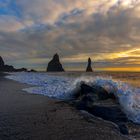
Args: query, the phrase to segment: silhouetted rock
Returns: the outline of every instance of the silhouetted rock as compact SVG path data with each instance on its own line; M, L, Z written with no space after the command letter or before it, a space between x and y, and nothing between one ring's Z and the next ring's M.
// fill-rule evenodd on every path
M118 125L118 127L121 133L127 135L129 134L128 129L126 125L127 121L128 123L128 119L124 112L122 111L120 106L117 101L117 97L116 99L113 93L108 93L103 87L95 85L90 86L82 82L80 87L79 90L76 91L76 93L74 93L72 102L71 102L77 109L81 110L85 110L90 113L105 120L113 122Z
M127 121L128 123L128 119L127 117L120 108L120 106L116 104L111 105L111 104L107 106L108 105L103 104L105 105L101 104L103 105L94 105L91 107L89 107L86 109L87 111L95 116L99 117L105 120L113 122L117 124L119 128L121 133L127 135L128 135L129 131L128 133L128 130L126 126Z
M78 98L83 99L80 97L90 96L90 99L95 100L91 98L96 98L98 100L105 100L111 98L112 99L116 99L114 95L115 94L108 93L105 89L100 86L95 85L91 86L88 85L84 83L81 83L80 88L77 92L76 90L76 92L73 96L78 99Z
M89 57L88 62L88 63L87 67L86 72L93 72L91 64L91 59Z
M48 64L47 71L50 72L63 72L64 70L61 63L60 63L59 59L59 55L57 54L56 53L53 57L53 58Z
M32 69L27 72L38 72L36 70Z
M5 65L4 61L0 55L0 71L3 72L17 72L28 71L26 70L28 69L24 68L17 69L10 65Z
M130 123L129 121L126 125L128 129L129 133L129 135L135 137L136 140L139 140L140 136L140 124L133 123L132 120Z
M21 68L19 69L15 69L15 72L27 72L27 69L25 68Z
M2 70L2 71L7 72L11 72L15 71L15 68L12 66L8 65L4 65L3 69Z
M87 108L92 108L94 102L100 101L104 101L108 99L112 99L113 101L117 101L113 99L116 99L115 96L114 96L106 91L105 89L100 86L94 85L96 86L90 86L84 83L82 83L79 90L75 91L74 95L73 93L74 104L76 107L77 108L81 110L87 110Z
M1 56L0 57L0 68L4 66L4 62Z

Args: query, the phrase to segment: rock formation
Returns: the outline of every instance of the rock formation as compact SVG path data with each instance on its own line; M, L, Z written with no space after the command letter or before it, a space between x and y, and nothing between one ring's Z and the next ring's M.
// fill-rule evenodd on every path
M15 69L15 72L24 72L22 71L26 72L29 71L25 68L21 68L19 69Z
M36 70L32 69L27 72L38 72Z
M4 62L1 56L0 57L0 68L4 66Z
M8 65L5 65L3 58L0 56L0 71L3 72L16 72L27 71L27 69L25 68L16 69L12 66Z
M129 132L128 131L127 127L128 119L125 113L121 110L121 106L119 105L118 98L116 98L114 94L107 91L102 87L97 85L94 85L90 86L82 82L79 89L78 90L74 92L73 97L72 96L73 101L71 101L71 104L75 106L76 108L80 110L84 110L95 116L99 117L105 120L110 121L114 123L118 126L119 129L122 134L128 135Z
M91 59L89 57L88 62L88 63L87 67L86 72L93 72L91 64Z
M59 59L59 55L57 54L56 53L53 57L53 59L48 63L47 72L63 72L64 70L61 63L60 63Z

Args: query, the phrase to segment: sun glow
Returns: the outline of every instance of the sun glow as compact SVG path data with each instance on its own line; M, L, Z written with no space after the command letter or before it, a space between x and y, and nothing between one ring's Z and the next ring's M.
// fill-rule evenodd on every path
M138 49L133 49L126 51L115 53L110 54L109 57L111 59L119 58L130 57L140 57L140 49L136 48Z
M133 49L125 51L114 53L104 53L104 54L102 53L98 54L90 53L80 54L74 55L70 57L63 58L63 61L66 62L74 62L78 61L76 62L82 61L86 61L87 58L90 57L95 61L106 60L111 60L119 58L135 57L140 58L140 49L136 48L137 49Z
M120 68L122 67L118 68L113 68L115 67L111 68L112 67L108 68L100 68L96 70L110 71L120 71L133 72L140 72L140 67L128 67Z
M90 53L80 54L74 55L70 57L66 57L62 59L62 62L74 63L79 62L87 62L88 57L90 57L93 61L93 63L104 62L109 62L113 63L114 61L114 66L110 67L106 67L106 66L101 67L99 66L98 68L98 63L96 68L95 70L112 71L129 71L140 72L140 66L139 68L140 62L140 49L137 47L134 48L136 49L132 49L125 51L124 51L113 53L99 53L101 54ZM115 65L116 61L118 63L116 67ZM121 64L124 63L125 65L125 66ZM78 70L77 68L76 70Z

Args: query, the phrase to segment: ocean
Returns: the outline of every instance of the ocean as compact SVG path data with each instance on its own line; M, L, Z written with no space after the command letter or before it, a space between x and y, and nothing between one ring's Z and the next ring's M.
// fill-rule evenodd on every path
M83 82L91 86L93 85L97 85L102 87L108 91L110 93L114 93L114 95L118 98L120 106L129 119L135 123L140 124L140 73L138 72L95 72L91 73L79 72L72 72L56 73L52 73L38 72L34 73L30 72L22 72L18 73L10 73L10 75L6 76L9 80L10 79L23 83L25 83L31 85L31 87L29 88L23 89L23 90L33 94L42 94L42 95L63 100L67 100L71 98L75 90L76 90L80 87L80 83Z

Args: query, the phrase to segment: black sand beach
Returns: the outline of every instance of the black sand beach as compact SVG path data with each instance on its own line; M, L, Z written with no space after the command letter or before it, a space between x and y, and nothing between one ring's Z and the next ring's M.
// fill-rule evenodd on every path
M49 98L45 96L28 94L20 89L22 89L29 86L24 84L23 84L4 78L4 75L1 74L0 77L0 140L79 140L126 140L130 139L126 136L121 135L117 128L114 124L95 117L92 119L83 114L79 111L65 103L61 101Z

